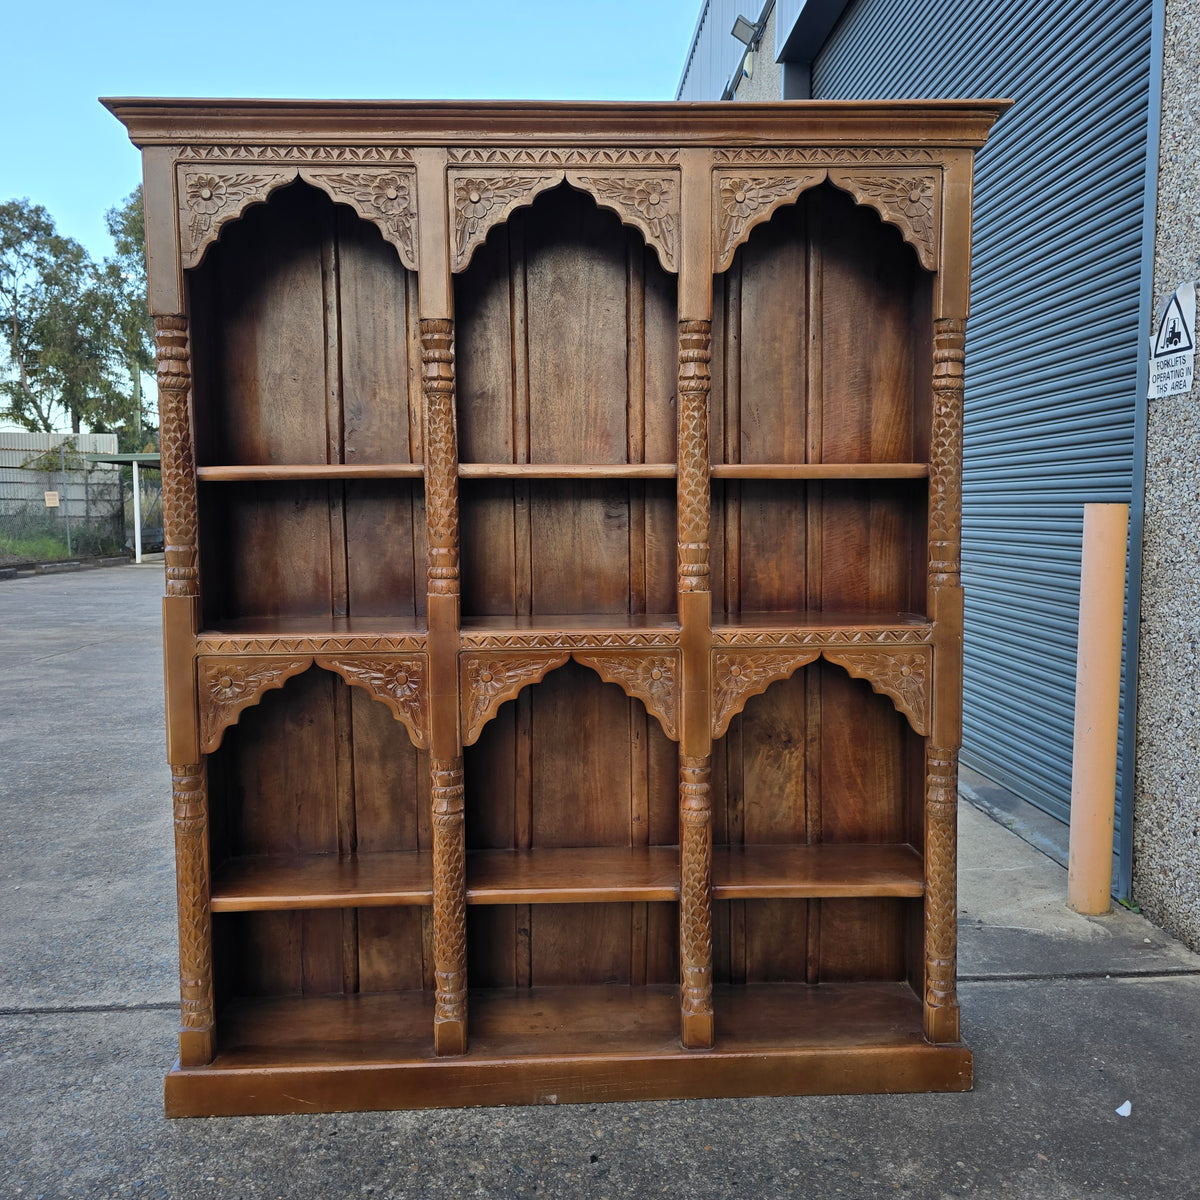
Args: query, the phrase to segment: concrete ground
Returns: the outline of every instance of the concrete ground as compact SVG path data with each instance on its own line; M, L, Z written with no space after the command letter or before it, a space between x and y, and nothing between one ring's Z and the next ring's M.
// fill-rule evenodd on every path
M1183 1197L1200 1195L1200 959L1129 911L1089 920L1066 910L1063 868L969 805L961 811L961 994L965 1038L975 1052L975 1091L959 1095L791 1098L168 1121L162 1117L162 1076L172 1062L177 1018L169 777L163 759L159 608L161 564L0 582L0 994L0 1200L41 1197L302 1198L383 1197L673 1197L708 1200L775 1197Z

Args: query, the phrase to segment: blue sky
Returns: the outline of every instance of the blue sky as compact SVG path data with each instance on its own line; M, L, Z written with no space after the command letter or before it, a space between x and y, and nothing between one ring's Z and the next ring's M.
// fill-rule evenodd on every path
M360 98L671 99L703 0L568 0L421 2L416 0L265 3L205 0L188 4L14 0L4 6L3 34L7 49L0 84L0 201L23 196L48 208L62 232L78 239L97 257L111 250L103 215L140 182L140 159L118 122L96 102L99 95L124 95Z

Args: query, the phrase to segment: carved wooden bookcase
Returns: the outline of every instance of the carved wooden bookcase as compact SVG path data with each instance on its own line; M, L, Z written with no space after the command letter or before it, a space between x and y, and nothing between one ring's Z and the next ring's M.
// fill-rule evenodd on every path
M972 1077L955 1001L955 816L962 640L959 531L963 343L967 311L972 159L1004 102L723 105L443 104L108 100L144 154L151 298L158 338L167 588L164 604L168 748L174 779L182 1002L179 1060L166 1079L167 1112L176 1115L813 1092L967 1089Z

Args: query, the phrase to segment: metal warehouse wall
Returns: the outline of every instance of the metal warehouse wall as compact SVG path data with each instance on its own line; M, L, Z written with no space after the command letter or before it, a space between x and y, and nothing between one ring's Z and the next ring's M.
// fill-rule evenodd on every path
M967 344L963 574L967 600L963 761L1063 820L1069 805L1082 503L1131 499L1137 364L1144 345L1139 332L1140 263L1147 155L1152 9L1151 0L1064 0L999 4L992 0L855 0L813 63L814 98L1011 97L1017 101L978 158L972 302Z
M741 59L745 46L730 35L737 16L744 15L752 22L758 19L761 0L706 0L702 8L676 98L685 101L704 101L719 100L727 83Z

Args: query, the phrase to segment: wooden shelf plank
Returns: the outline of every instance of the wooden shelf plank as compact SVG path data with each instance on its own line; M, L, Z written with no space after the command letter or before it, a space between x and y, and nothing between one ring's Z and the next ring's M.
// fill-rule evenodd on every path
M713 894L716 899L826 898L849 897L920 897L924 894L923 859L910 845L825 844L809 846L766 845L713 847Z
M476 463L459 463L459 477L465 479L572 479L595 480L618 479L674 479L678 470L674 463L561 464L543 463Z
M367 853L343 857L336 855L257 856L229 859L214 872L211 906L213 912L226 912L432 904L432 858L428 852Z
M711 476L716 479L769 480L916 480L928 478L929 468L927 463L856 463L770 464L714 463L711 467Z
M423 477L423 465L419 463L385 463L381 464L269 464L204 466L196 469L197 480L204 483L225 482L314 480L392 479L419 479Z
M540 848L529 850L489 850L467 853L467 902L471 904L589 903L631 901L674 901L679 896L679 863L677 847L643 847Z
M879 629L928 625L925 617L915 613L890 610L783 610L768 612L713 612L714 626L744 629L750 628L857 629Z
M261 616L227 619L201 629L197 635L198 648L201 653L238 652L240 642L245 644L245 652L262 652L257 647L264 642L304 642L309 652L321 652L320 642L328 641L334 643L330 650L345 649L340 643L362 641L363 647L385 652L394 648L421 648L426 635L425 618L403 615L377 617L335 617L328 614L285 616ZM211 648L220 645L220 651Z

